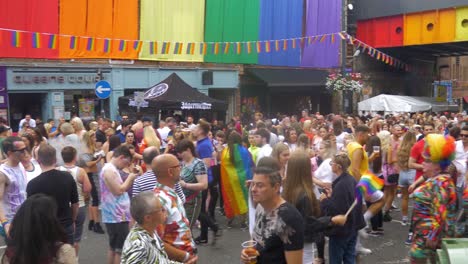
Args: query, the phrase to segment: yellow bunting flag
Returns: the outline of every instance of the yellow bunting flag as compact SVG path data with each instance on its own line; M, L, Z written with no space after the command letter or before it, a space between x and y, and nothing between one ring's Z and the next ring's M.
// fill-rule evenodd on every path
M214 45L214 53L216 56L219 52L219 44L217 41Z

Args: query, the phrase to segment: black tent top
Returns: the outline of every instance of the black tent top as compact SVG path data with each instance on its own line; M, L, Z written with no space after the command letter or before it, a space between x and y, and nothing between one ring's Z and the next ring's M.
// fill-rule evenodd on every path
M144 94L144 100L148 102L148 108L170 110L210 110L219 111L226 110L227 106L225 102L220 100L214 99L200 92L185 82L175 73L173 73L164 80L148 89ZM127 96L119 97L119 106L121 108L136 107L134 95Z

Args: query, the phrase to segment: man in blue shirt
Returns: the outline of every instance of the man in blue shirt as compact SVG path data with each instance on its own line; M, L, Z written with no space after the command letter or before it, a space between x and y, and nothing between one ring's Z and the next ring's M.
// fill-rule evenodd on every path
M202 159L207 169L209 188L202 192L202 202L199 220L201 223L201 232L199 237L194 240L198 244L204 244L208 243L208 227L214 232L214 234L212 243L215 243L219 228L214 219L207 213L206 206L206 202L208 191L210 192L210 207L216 205L219 194L217 187L218 185L213 178L212 167L215 162L214 147L208 135L210 131L210 124L204 121L200 120L193 133L197 140L196 150L199 158Z

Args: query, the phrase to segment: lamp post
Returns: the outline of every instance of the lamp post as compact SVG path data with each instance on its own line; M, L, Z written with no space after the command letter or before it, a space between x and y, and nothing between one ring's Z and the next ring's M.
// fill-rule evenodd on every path
M352 113L352 104L353 102L352 91L347 90L343 90L342 93L343 102L342 100L343 109L343 113ZM347 31L347 16L348 8L353 9L352 3L348 5L348 0L342 0L342 6L341 25L341 29L342 33ZM341 73L344 78L346 75L346 71L347 49L347 40L342 38L341 43Z

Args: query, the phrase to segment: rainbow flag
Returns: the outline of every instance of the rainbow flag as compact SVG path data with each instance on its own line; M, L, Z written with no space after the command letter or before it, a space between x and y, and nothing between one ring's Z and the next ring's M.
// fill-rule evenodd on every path
M228 42L226 42L224 48L224 54L228 54L229 53L230 43Z
M104 39L104 51L105 53L109 53L111 50L111 39Z
M49 34L48 48L51 49L57 49L57 35L55 34L51 34L50 36Z
M217 55L219 52L219 44L217 41L215 44L214 42L213 50L213 54Z
M119 40L119 51L123 52L127 51L127 41L125 40Z
M320 38L320 42L324 42L327 36L328 35L324 35Z
M138 40L134 40L136 41L133 41L133 49L137 51L140 51L142 46L142 44L143 42Z
M331 37L331 42L332 44L335 43L335 34L332 34Z
M283 50L287 50L288 46L288 40L283 40Z
M262 51L261 44L262 43L258 41L257 43L256 41L256 47L257 53L261 53Z
M11 31L11 36L12 46L18 48L22 46L21 33L22 32L16 31Z
M304 40L305 42L304 38L300 38L300 47L303 48L304 46Z
M375 192L382 189L384 185L384 180L375 175L370 172L367 172L362 175L360 180L359 181L356 186L356 198L362 200L363 197L368 197L372 196Z
M161 50L161 54L169 54L170 48L170 44L172 43L168 42L163 42L162 48Z
M346 35L344 34L347 34L343 32L339 32L338 34L342 40L345 40L346 39Z
M265 51L268 53L271 51L270 42L271 41L266 41L265 44Z
M231 159L229 147L224 149L221 155L221 183L222 193L224 200L224 206L226 217L230 218L247 213L248 211L248 190L245 184L246 180L251 180L253 176L253 170L254 164L251 155L247 149L241 145L237 144L234 144L234 152L233 150L234 159Z
M275 40L275 50L278 51L279 51L279 41L277 40Z
M88 37L87 40L87 48L85 48L89 51L94 51L95 49L95 39L92 37Z
M32 33L32 47L38 49L36 48L40 48L42 47L41 42L41 34L37 32L33 32L35 33Z
M149 42L149 53L152 54L156 54L158 49L158 44L155 40L154 42Z
M193 49L194 43L187 43L186 52L186 54L190 55L194 53L192 53Z
M250 54L252 50L251 46L251 42L246 42L246 45L247 53Z
M207 43L200 43L200 54L202 55L206 55L207 51Z
M236 48L237 54L241 54L242 50L241 43L239 42L236 43Z
M292 48L295 49L296 49L296 39L292 39L291 42L292 40Z
M177 50L177 54L180 54L178 55L182 54L183 46L184 44L181 42L180 42Z
M78 38L75 36L70 36L70 43L69 48L72 49L77 49L78 45Z

